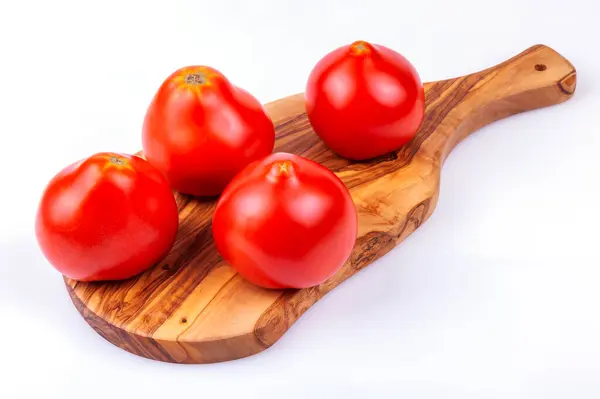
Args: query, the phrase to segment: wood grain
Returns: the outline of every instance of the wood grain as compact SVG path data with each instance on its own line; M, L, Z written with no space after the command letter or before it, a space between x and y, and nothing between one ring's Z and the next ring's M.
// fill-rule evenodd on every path
M576 72L570 62L548 47L538 45L497 66L465 76L426 84L426 116L419 132L412 142L397 151L366 162L351 162L332 153L312 131L304 110L303 94L299 94L265 105L277 128L276 150L299 154L317 161L334 171L349 188L359 213L359 229L357 242L350 259L338 273L322 285L302 290L265 290L246 282L217 253L212 240L211 217L215 204L214 200L202 200L177 194L180 216L180 228L174 248L164 260L140 275L126 281L99 283L83 283L66 279L66 287L76 307L88 323L105 339L134 354L162 361L182 363L206 363L232 360L260 352L274 344L309 307L345 280L389 251L421 225L432 214L438 198L441 165L453 148L473 131L496 120L521 112L560 103L570 98L576 89Z

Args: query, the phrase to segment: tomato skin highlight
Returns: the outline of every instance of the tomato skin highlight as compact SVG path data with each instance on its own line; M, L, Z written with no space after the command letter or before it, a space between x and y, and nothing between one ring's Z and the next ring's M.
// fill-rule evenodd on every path
M248 164L271 153L274 147L275 135L274 126L260 102L245 90L235 86L220 72L207 66L188 66L175 71L161 85L148 108L144 121L142 136L144 157L166 176L172 188L182 193L198 196L214 196L220 194L229 181Z
M306 86L305 97L307 116L315 132L333 151L346 158L356 160L365 160L385 154L398 149L411 140L416 134L423 120L425 107L424 89L416 70L404 56L386 47L359 41L352 44L341 47L324 56L315 66L311 72Z
M236 176L225 189L217 204L213 218L213 235L218 251L243 277L255 284L265 288L305 288L321 284L337 272L349 258L356 241L358 228L356 208L348 190L338 177L322 165L302 157L286 153L275 153L249 165Z
M179 224L177 205L168 183L158 170L140 157L115 153L99 153L66 167L51 179L44 191L38 207L35 226L36 237L43 254L54 267L65 276L80 281L116 280L127 279L150 267L167 255L175 240Z

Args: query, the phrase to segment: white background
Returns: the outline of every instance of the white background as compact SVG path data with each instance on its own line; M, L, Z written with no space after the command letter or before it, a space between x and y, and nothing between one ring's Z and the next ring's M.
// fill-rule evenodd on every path
M600 171L598 114L600 107L599 7L597 0L500 0L487 4L483 1L363 1L285 0L156 2L96 1L1 1L0 6L0 345L0 398L240 397L341 398L600 398ZM573 99L561 105L518 115L484 128L457 147L443 169L440 201L432 218L395 250L348 281L309 310L278 343L266 352L246 359L219 364L186 366L167 364L139 358L110 345L88 327L71 304L60 277L39 252L33 234L34 213L44 184L63 166L99 151L139 151L143 114L158 85L169 73L186 64L207 64L215 67L264 102L302 91L312 66L328 51L358 39L384 44L404 54L416 67L425 82L469 73L498 63L536 43L547 44L571 60L578 70L578 89Z

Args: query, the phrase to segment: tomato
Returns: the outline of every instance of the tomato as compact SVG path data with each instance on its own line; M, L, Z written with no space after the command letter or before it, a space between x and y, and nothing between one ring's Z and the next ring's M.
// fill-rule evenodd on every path
M346 158L357 160L364 160L388 153L399 148L411 140L416 134L423 120L425 107L423 86L415 68L400 54L388 48L361 41L334 50L319 61L313 69L308 79L305 96L307 115L315 132L333 151Z
M213 217L213 235L218 251L241 275L254 284L267 288L306 288L322 283L338 271L350 256L357 237L357 213L352 199L345 185L331 171L315 162L299 156L285 153L275 153L249 165L232 180L219 199Z
M188 66L175 71L161 85L148 108L143 125L143 149L145 158L165 175L173 188L179 192L199 196L217 196L232 178L249 163L272 153L275 138L274 125L257 99L243 89L235 86L220 72L207 66Z
M63 168L48 184L42 196L36 217L36 236L42 252L53 266L65 276L79 281L116 280L129 278L148 268L160 260L168 253L174 242L178 228L178 210L173 194L167 181L158 170L140 157L113 153L99 153Z

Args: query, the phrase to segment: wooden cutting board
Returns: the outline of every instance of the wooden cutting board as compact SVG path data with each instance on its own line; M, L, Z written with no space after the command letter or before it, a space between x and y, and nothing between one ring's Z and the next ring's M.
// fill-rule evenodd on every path
M573 95L576 85L576 71L572 64L549 47L538 45L497 66L467 76L424 84L427 104L425 120L413 141L396 152L365 162L352 162L333 154L313 132L305 114L302 93L265 105L276 126L277 136L275 151L291 152L313 159L334 171L349 188L359 214L358 238L350 259L338 273L322 285L303 290L266 290L250 284L237 274L219 255L212 240L211 217L215 204L215 200L202 200L177 194L180 222L178 237L170 254L161 262L140 275L123 282L84 283L65 279L67 289L76 307L88 323L104 338L123 349L138 355L162 361L182 363L207 363L231 360L261 352L275 343L309 307L345 280L389 251L421 225L433 213L438 197L441 166L453 148L473 131L496 120L518 113L563 102Z

